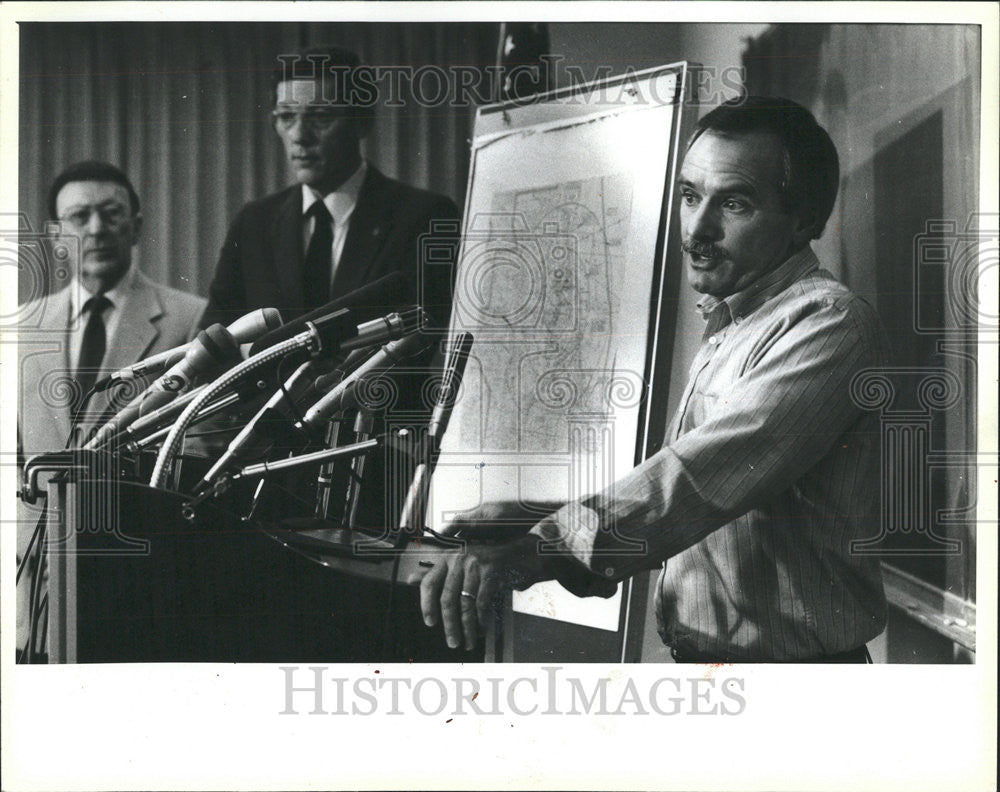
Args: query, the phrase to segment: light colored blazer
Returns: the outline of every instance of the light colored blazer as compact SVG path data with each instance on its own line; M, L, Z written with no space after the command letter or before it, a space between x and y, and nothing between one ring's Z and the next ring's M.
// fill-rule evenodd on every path
M64 449L71 426L70 409L73 390L69 380L72 376L66 333L72 284L59 292L27 303L19 309L18 348L18 448L23 462L36 454ZM157 353L186 343L195 336L207 301L203 298L156 283L137 271L131 285L132 292L123 309L114 337L109 339L102 369L108 373ZM28 505L18 500L17 556L20 560L33 531L43 504ZM96 394L87 405L87 419L81 422L82 431L94 426L112 405L110 392ZM29 574L24 574L18 585L18 648L23 647L27 634L22 618L26 613ZM114 402L120 406L131 400L131 394L119 393Z
M37 453L59 450L64 447L71 423L69 406L71 389L68 384L73 374L65 334L72 285L55 294L29 303L20 309L19 342L19 441L25 458ZM110 338L102 368L107 372L129 365L156 353L188 342L197 334L198 324L206 304L205 299L154 282L140 272L136 272L130 297L125 306L114 338ZM91 424L108 410L112 392L96 393L88 404L87 414ZM116 402L128 401L127 394L118 394Z

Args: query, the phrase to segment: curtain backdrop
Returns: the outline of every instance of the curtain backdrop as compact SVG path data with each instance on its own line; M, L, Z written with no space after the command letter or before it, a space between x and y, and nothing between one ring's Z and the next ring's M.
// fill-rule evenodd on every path
M243 203L291 183L280 145L270 125L270 76L278 55L316 44L338 44L355 49L370 65L466 67L482 71L495 57L498 27L494 24L132 23L33 23L20 25L19 206L36 232L48 218L45 198L50 181L67 165L83 159L104 159L122 168L131 178L141 199L145 223L136 261L155 280L205 295L228 224ZM377 106L374 130L366 145L366 155L388 175L452 196L461 206L466 184L474 103L454 101L455 90L443 95L428 73L421 94L433 101L416 102L408 79L402 78L395 107ZM39 293L33 272L22 270L19 291L22 301Z

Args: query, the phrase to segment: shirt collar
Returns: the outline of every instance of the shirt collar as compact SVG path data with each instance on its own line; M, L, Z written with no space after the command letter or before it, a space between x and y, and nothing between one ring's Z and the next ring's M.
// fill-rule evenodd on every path
M737 324L772 298L778 295L796 281L819 268L819 262L810 246L806 245L803 249L794 254L778 267L764 274L741 291L720 300L707 294L696 306L707 319L720 305L725 305L732 321Z
M110 301L112 310L120 310L127 302L134 290L136 278L136 266L131 266L113 288L104 292L104 296ZM71 322L79 319L87 300L95 295L86 288L78 276L77 276L70 288L70 316Z
M366 161L362 159L361 163L353 174L335 190L321 197L336 225L346 223L356 206L361 187L367 173L368 167ZM307 185L302 185L302 213L306 214L315 201L320 200L320 196Z

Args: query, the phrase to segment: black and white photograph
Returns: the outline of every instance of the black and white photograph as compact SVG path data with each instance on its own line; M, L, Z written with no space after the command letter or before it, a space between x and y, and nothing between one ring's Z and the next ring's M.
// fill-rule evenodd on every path
M603 3L5 3L1 11L0 314L4 789L995 789L997 571L998 5L986 3Z

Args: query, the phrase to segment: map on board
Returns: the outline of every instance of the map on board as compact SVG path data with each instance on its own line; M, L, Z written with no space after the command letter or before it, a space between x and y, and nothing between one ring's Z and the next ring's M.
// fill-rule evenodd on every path
M458 323L476 336L476 357L482 372L479 410L457 410L463 437L479 435L481 451L564 452L568 450L567 418L593 423L603 421L613 409L612 399L640 389L637 375L617 370L616 318L622 307L622 293L614 274L627 271L623 242L628 238L633 187L630 174L612 174L538 188L495 193L489 214L477 218L466 238L456 296Z
M640 108L584 108L581 117L554 118L550 107L524 111L538 122L518 130L512 114L478 117L459 265L456 272L450 335L468 331L475 338L434 473L427 515L430 528L444 531L458 513L498 501L537 507L539 517L556 506L599 493L613 499L613 483L633 466L644 441L640 420L648 388L647 371L656 288L662 265L659 245L674 107L651 105ZM552 581L512 595L514 611L616 632L619 628L622 598L577 598Z

